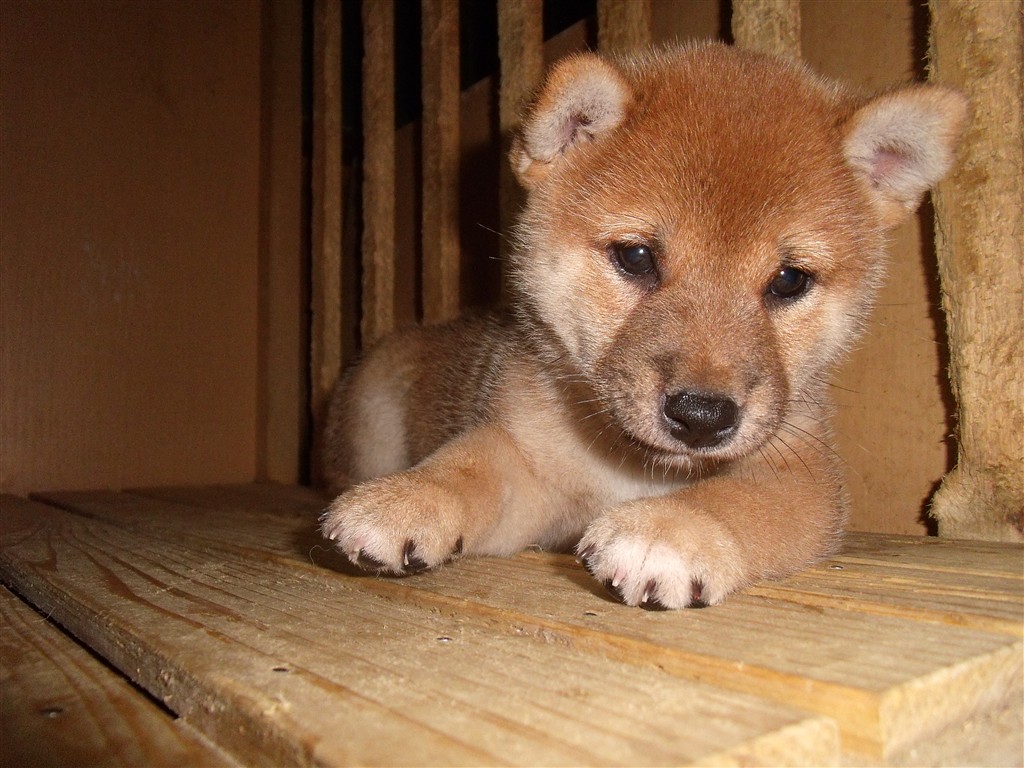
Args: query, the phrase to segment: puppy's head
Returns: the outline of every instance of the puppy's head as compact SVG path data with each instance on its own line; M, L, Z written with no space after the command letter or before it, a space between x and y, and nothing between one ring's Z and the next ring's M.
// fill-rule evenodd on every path
M736 458L755 450L777 430L794 400L818 400L823 377L859 334L881 276L884 232L915 211L924 193L947 172L967 109L959 94L936 86L913 86L870 99L855 95L795 64L718 45L704 45L619 62L583 54L556 65L526 116L510 156L513 169L530 194L518 232L515 272L524 312L544 327L626 433L669 464Z

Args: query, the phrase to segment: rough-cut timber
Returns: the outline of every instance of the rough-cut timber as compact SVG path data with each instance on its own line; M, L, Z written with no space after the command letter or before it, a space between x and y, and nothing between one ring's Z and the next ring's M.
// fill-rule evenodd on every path
M423 101L422 133L423 183L422 207L423 291L423 320L428 323L444 322L458 315L460 308L459 192L460 136L459 6L457 0L422 0L422 79Z
M395 78L394 3L374 1L362 4L364 56L363 61L363 225L362 256L363 277L361 334L364 347L376 341L393 329L395 304L394 291L395 229Z
M651 41L651 0L599 0L597 7L598 17L598 38L599 48L604 52L626 52L639 49L649 45Z
M523 195L507 161L510 135L518 126L521 112L541 80L543 72L543 29L541 0L504 0L498 4L499 57L500 61L499 126L503 138L500 174L500 219L503 255L507 253L510 241L509 234L521 206Z
M269 486L44 494L37 501L0 497L0 578L156 698L188 725L246 764L623 764L834 765L840 760L874 764L911 762L936 743L927 760L949 764L1019 762L1022 733L1004 724L1020 721L1024 584L1020 545L853 535L844 554L792 579L759 586L707 611L645 612L615 604L569 556L530 552L511 559L467 559L438 571L399 580L354 575L344 558L324 545L314 522L327 499L308 489ZM48 749L28 732L19 750ZM950 733L975 733L973 739L934 739Z
M312 246L311 379L311 406L317 433L326 413L327 402L342 367L342 230L342 121L341 66L341 19L340 0L318 0L315 5L314 41Z
M735 43L739 46L767 53L799 58L801 54L801 39L800 6L799 0L735 0L732 4L732 32Z
M931 3L931 75L938 81L962 88L972 101L972 114L955 171L935 192L936 242L950 353L949 376L958 408L956 468L945 477L932 502L931 513L938 522L940 535L963 538L1020 541L1024 535L1024 138L1021 82L1024 71L1024 4L1018 0L945 0Z
M0 591L0 766L68 765L147 766L227 765L234 764L185 725L176 720L2 586Z

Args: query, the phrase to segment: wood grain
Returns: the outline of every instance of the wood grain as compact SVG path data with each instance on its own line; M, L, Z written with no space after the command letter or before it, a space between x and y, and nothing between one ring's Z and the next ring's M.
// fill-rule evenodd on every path
M633 51L651 45L651 33L652 9L650 0L599 0L597 5L598 19L598 44L602 52L624 52Z
M311 407L315 431L319 435L322 430L329 398L341 369L344 357L342 325L342 226L343 220L342 163L341 16L340 0L318 0L315 4L314 39L312 202L311 331Z
M362 3L363 39L363 214L362 260L363 276L361 333L363 347L369 346L394 328L395 313L394 283L395 235L395 125L394 4L379 1Z
M990 707L1020 679L1022 597L1019 547L990 544L978 546L903 537L851 536L848 553L792 579L757 587L710 611L649 614L613 604L569 556L529 553L516 558L467 560L435 573L402 580L343 579L346 587L369 602L382 600L428 613L472 620L591 656L663 670L673 675L812 709L838 721L845 749L876 760L897 758L943 728ZM343 559L323 546L314 525L324 497L308 491L296 492L290 512L284 513L290 491L281 488L261 502L261 489L217 489L212 497L197 489L160 490L139 495L82 493L49 495L48 500L140 535L176 541L185 529L197 546L229 551L246 561L270 561L319 577L326 571L347 572ZM959 586L952 570L958 560L966 564Z
M652 762L729 764L832 763L838 758L835 726L825 718L596 655L579 653L571 643L545 642L473 611L447 611L377 591L374 578L351 577L298 559L291 562L207 537L192 539L196 520L179 516L177 534L145 530L145 517L162 526L174 521L181 507L165 506L162 519L149 508L129 524L126 504L105 523L97 506L77 515L6 496L0 526L0 570L39 605L200 730L248 763L485 764L648 764ZM236 513L236 522L260 526L271 516L249 519Z
M423 0L422 43L422 79L423 101L422 130L422 186L423 318L426 323L444 322L457 316L460 308L459 182L460 178L460 87L459 6L457 0Z
M499 120L502 143L501 163L499 176L500 222L503 237L501 243L503 257L507 257L512 241L509 236L524 200L524 195L517 182L508 161L511 137L518 128L521 115L535 89L540 85L543 72L543 25L541 0L506 0L498 4L498 22L500 71Z
M1024 218L1024 1L984 2L977 0L950 0L931 4L931 75L943 84L961 89L971 102L972 111L952 174L934 192L936 249L949 341L949 372L952 392L957 402L957 466L944 477L930 507L943 536L976 539L1024 541L1024 368L1020 363L1024 356Z
M134 688L130 684L66 636L45 617L32 610L8 590L0 587L0 716L0 765L11 766L60 764L67 765L152 766L233 765L229 759Z
M739 46L766 53L799 58L801 54L801 13L799 0L734 0L732 4L732 32L735 43Z

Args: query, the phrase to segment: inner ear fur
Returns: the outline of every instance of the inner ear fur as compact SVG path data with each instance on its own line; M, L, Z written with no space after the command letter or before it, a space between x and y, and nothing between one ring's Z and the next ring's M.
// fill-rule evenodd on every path
M528 189L542 181L570 150L613 130L622 122L632 98L629 86L622 74L611 64L594 54L586 53L564 59L552 68L536 98L524 117L520 133L513 140L509 161L521 184Z
M955 149L968 115L967 99L957 91L936 85L919 85L905 88L876 97L858 110L848 123L844 151L847 162L864 181L885 227L894 227L916 210L924 194L946 175L953 163Z

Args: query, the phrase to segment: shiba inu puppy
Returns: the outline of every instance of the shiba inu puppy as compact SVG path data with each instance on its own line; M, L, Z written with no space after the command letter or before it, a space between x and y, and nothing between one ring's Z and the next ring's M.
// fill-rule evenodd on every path
M464 555L508 555L529 546L574 547L585 568L625 604L672 608L712 605L753 581L787 575L837 551L848 509L829 427L828 376L861 331L883 272L884 233L915 210L924 193L948 171L967 108L961 95L938 86L916 85L865 98L792 62L707 43L617 60L582 54L556 64L526 115L510 160L529 197L517 231L512 310L400 333L384 340L344 377L333 398L325 438L325 475L342 493L322 515L322 532L355 563L374 572L400 574L432 568Z

